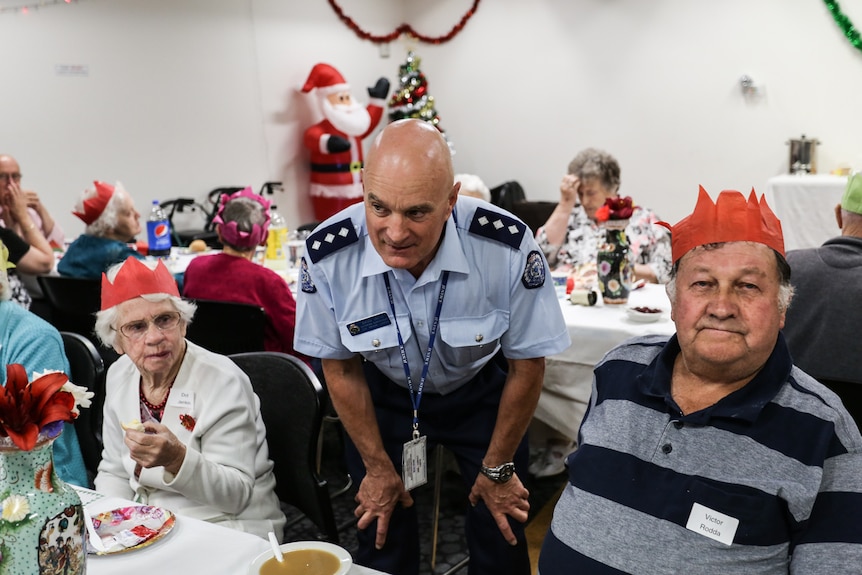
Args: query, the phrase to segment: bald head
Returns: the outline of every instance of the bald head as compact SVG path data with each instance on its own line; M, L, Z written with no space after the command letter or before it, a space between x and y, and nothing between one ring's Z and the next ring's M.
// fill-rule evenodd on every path
M405 169L419 171L426 171L428 177L440 178L448 182L450 186L454 178L454 172L450 150L441 133L431 124L422 120L412 119L403 119L387 125L374 140L365 161L365 173L373 175L380 171L401 170Z

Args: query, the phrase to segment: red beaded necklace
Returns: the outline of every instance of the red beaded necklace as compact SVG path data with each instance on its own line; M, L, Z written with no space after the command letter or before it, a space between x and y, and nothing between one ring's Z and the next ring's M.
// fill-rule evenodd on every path
M146 399L143 389L143 383L141 379L139 386L139 394L140 400L153 416L160 420L162 416L174 382L173 379L168 388L168 390L163 400L158 404L153 404Z

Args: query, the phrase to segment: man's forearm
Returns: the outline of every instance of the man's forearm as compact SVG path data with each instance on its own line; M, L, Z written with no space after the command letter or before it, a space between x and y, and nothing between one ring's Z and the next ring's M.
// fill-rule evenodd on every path
M486 466L494 466L511 461L517 448L525 434L537 405L542 386L545 361L543 357L523 360L509 360L509 372L499 405L497 419L490 443L483 462Z

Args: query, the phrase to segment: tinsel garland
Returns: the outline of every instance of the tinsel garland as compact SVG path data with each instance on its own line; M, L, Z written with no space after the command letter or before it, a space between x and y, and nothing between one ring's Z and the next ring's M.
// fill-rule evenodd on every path
M474 14L479 4L480 0L474 0L472 7L468 10L457 24L446 34L442 36L433 37L424 35L416 31L409 24L403 23L391 33L384 35L375 35L362 29L354 20L345 14L335 0L328 0L330 5L342 21L361 38L379 44L392 42L398 38L403 34L407 34L425 43L440 44L447 42L453 38L463 29L467 22Z
M862 40L859 31L855 28L850 20L841 10L837 1L833 0L824 0L827 7L832 14L834 19L850 42L856 49L862 51Z
M7 13L19 13L25 15L29 14L29 12L55 5L70 4L74 1L76 2L79 0L37 0L39 1L23 2L19 4L0 7L0 14Z

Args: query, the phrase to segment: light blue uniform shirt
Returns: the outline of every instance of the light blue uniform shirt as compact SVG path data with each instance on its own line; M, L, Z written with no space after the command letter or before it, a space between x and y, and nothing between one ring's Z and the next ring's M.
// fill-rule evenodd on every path
M564 350L571 344L546 262L528 228L506 211L472 198L461 197L445 226L444 238L434 259L417 280L405 269L392 269L384 263L368 237L363 203L355 204L324 222L308 239L298 295L295 349L310 356L329 359L348 359L358 353L374 364L387 378L407 388L396 331L383 276L389 272L397 318L415 387L418 385L444 271L450 272L428 375L424 391L445 394L470 381L501 347L506 358L525 359L555 354Z

